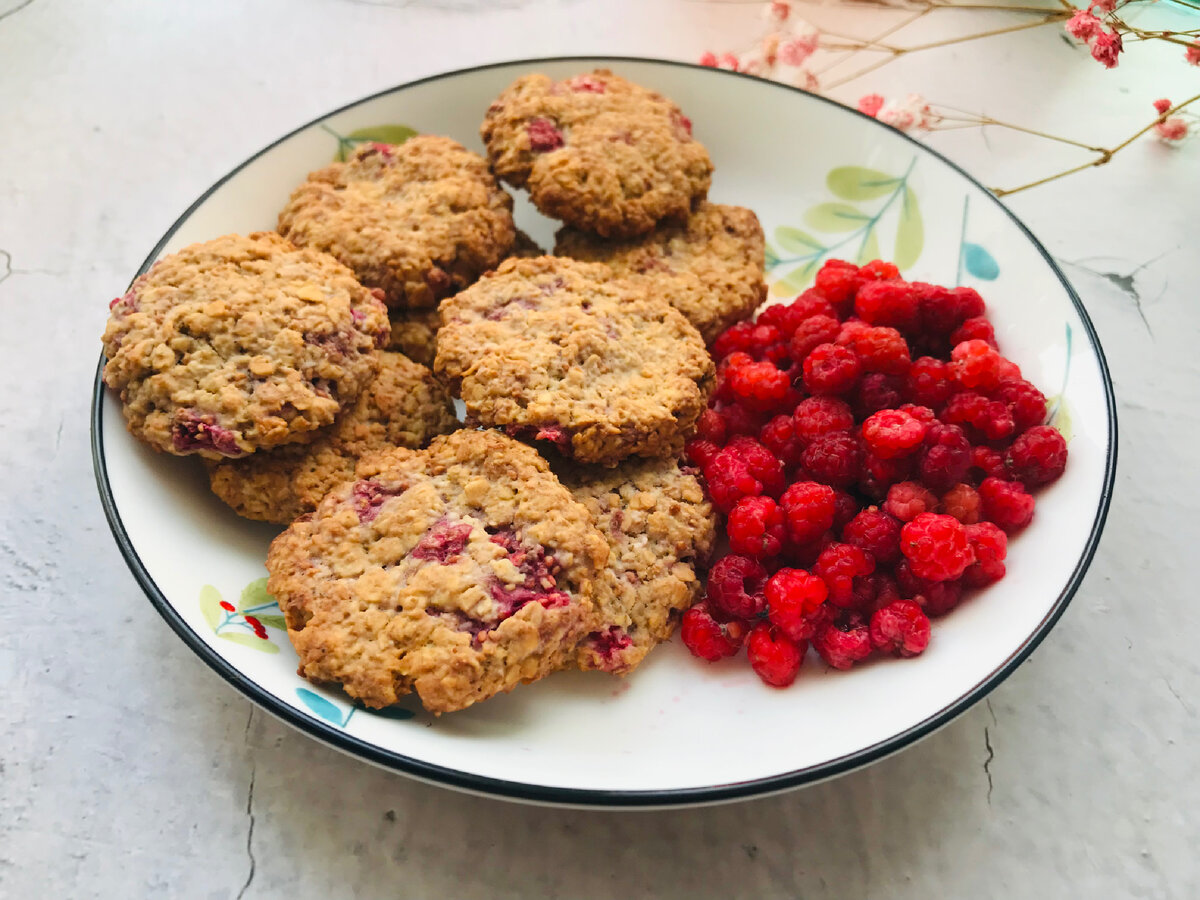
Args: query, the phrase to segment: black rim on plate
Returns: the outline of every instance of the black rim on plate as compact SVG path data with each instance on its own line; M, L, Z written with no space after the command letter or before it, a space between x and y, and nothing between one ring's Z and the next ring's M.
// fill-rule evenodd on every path
M108 479L102 435L104 388L102 377L104 358L102 353L94 384L91 420L91 445L95 477L108 524L127 564L156 609L191 650L235 688L269 712L311 736L372 763L432 782L478 793L540 803L617 808L696 805L765 795L820 781L860 768L902 749L943 726L990 693L1030 655L1062 615L1077 590L1097 548L1111 501L1117 454L1117 418L1112 379L1095 330L1080 299L1050 255L1018 217L960 166L909 136L834 101L796 88L738 73L721 71L722 77L745 78L837 107L847 115L859 116L902 137L961 175L1000 208L1039 252L1066 291L1079 316L1098 361L1104 388L1109 427L1104 478L1099 505L1084 550L1054 605L1025 642L999 666L957 700L920 723L879 743L815 766L756 780L694 788L655 790L607 790L548 787L479 776L419 760L367 743L329 724L305 714L252 681L214 651L187 625L151 578L125 530ZM501 62L452 71L409 82L349 103L289 132L245 160L205 191L174 223L145 259L137 274L144 274L182 224L218 189L249 164L294 135L337 114L374 99L421 84L488 69L566 62L586 64L633 63L696 69L710 73L714 70L689 63L638 57L568 56Z

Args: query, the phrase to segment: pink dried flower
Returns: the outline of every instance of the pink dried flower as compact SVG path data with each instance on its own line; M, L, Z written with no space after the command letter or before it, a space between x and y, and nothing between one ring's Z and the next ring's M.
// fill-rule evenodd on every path
M1185 49L1185 58L1188 63L1195 66L1200 66L1200 42L1194 41Z
M779 46L779 58L785 64L790 66L799 67L817 50L819 42L819 32L811 26L806 26L801 32L782 42Z
M730 70L735 72L740 71L740 64L738 59L733 53L725 52L719 58L716 65L720 68Z
M1121 35L1115 32L1101 32L1092 39L1091 54L1094 59L1109 69L1116 67L1118 63L1118 56L1123 50Z
M884 97L878 94L866 94L858 100L857 109L861 112L872 117L876 117L885 103Z
M1065 29L1072 37L1082 41L1089 42L1099 34L1103 33L1102 23L1093 13L1080 9L1066 22Z
M1103 14L1107 14L1113 12L1116 6L1116 0L1092 0L1089 6L1089 11L1097 11Z
M800 68L793 80L793 84L797 87L810 92L817 92L820 88L820 83L817 75L807 68Z
M761 77L765 77L769 72L770 65L761 58L753 55L745 55L737 62L737 66L732 70Z
M787 21L791 14L791 3L787 0L774 0L765 4L763 11L763 18L775 26L781 25Z
M780 44L783 38L778 32L772 32L763 37L761 44L761 51L764 62L769 66L774 66L777 59Z
M1167 119L1155 125L1155 130L1159 138L1166 142L1176 142L1181 141L1188 135L1188 124L1183 118L1176 116Z
M917 94L911 94L902 103L887 103L876 114L877 119L900 130L905 131L915 128L929 129L940 120L922 96Z
M718 63L718 58L715 53L706 50L699 58L698 62L700 66L717 67Z
M1171 100L1164 98L1153 101L1153 105L1156 111L1160 116L1168 112L1168 111L1172 106Z

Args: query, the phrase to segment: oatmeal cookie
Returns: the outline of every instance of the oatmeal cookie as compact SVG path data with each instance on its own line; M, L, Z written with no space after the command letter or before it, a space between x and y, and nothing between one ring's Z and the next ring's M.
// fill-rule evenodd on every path
M416 363L399 353L379 351L379 373L358 396L354 404L340 414L334 425L308 444L285 446L245 458L209 463L211 489L242 517L284 525L315 509L320 500L337 484L353 477L357 460L370 452L396 447L420 448L436 435L448 433L459 427L450 398L425 366Z
M629 456L658 457L678 455L705 405L715 370L698 332L665 301L611 277L608 267L554 257L506 260L497 271L443 303L435 370L462 398L469 417L485 425L502 428L514 436L552 441L562 453L579 461L612 465Z
M440 299L461 289L504 258L515 239L511 198L498 186L484 159L447 137L419 135L397 146L375 143L361 145L346 162L337 162L310 174L307 181L295 190L279 217L278 230L295 243L327 251L351 268L365 285L383 290L388 307L414 309L435 307Z
M707 565L715 543L716 514L695 471L674 459L628 462L610 471L566 465L556 470L576 500L586 506L610 547L609 561L597 581L595 597L599 623L580 643L574 660L579 667L627 675L659 643L669 638L681 613L693 604L704 587L697 569Z
M607 242L578 229L564 228L558 232L554 255L607 264L617 276L646 280L649 291L660 294L682 312L708 342L732 324L748 317L765 300L763 231L755 214L749 209L703 202L691 213L685 225L661 225L642 240Z
M647 233L661 220L684 221L694 201L705 198L714 168L704 147L692 137L691 122L671 100L604 70L559 81L539 73L520 77L491 104L480 130L495 174L516 187L527 187L533 204L546 215L606 237L631 237Z
M272 543L267 560L268 588L283 609L302 675L314 681L340 684L350 696L372 708L386 707L413 690L427 709L436 713L458 710L550 673L569 659L580 636L594 625L593 582L607 559L607 546L584 507L575 502L534 450L497 432L462 430L435 440L426 451L394 449L360 460L357 481L343 483L323 499L315 512L296 521Z
M108 360L103 373L105 384L119 392L129 430L158 450L180 455L197 454L210 458L235 457L282 444L311 439L315 430L332 423L340 408L351 403L376 370L375 348L386 340L388 324L385 307L343 266L327 254L294 246L274 232L228 236L190 246L157 262L113 303L102 343Z

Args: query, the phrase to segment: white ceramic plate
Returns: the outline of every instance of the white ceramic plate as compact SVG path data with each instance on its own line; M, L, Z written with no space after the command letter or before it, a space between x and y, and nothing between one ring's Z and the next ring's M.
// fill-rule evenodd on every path
M559 78L601 65L671 96L687 112L716 165L711 199L752 207L762 220L771 248L768 274L775 296L794 296L823 256L897 259L910 278L978 287L987 300L1002 348L1047 395L1061 397L1056 423L1071 439L1066 476L1040 495L1035 523L1010 544L1009 576L937 623L929 650L914 661L882 661L845 673L826 671L812 654L795 686L784 691L764 687L742 659L709 666L692 658L676 639L660 649L627 681L596 673L563 673L465 711L433 719L414 702L385 716L353 707L343 695L301 681L279 614L262 587L266 548L277 529L239 519L210 493L199 461L152 453L127 434L118 403L97 378L93 422L95 466L102 499L120 549L157 610L200 657L258 705L317 738L365 759L429 781L489 794L540 802L604 806L669 806L747 797L810 783L876 760L926 735L983 697L1027 656L1061 615L1092 557L1106 513L1115 468L1115 411L1110 380L1091 323L1064 277L1032 235L994 197L954 165L911 139L847 108L784 86L711 69L649 60L579 58L508 63L429 78L360 101L287 135L227 175L183 214L145 261L224 233L269 229L294 185L357 139L395 140L408 128L451 136L479 151L478 125L490 101L518 75L538 70ZM543 246L551 246L554 226L517 197L517 221Z

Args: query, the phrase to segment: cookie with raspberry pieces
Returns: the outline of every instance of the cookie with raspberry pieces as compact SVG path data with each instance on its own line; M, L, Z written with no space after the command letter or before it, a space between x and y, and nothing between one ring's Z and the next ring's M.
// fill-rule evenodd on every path
M449 397L427 368L398 353L379 351L379 373L332 426L309 444L285 446L245 458L209 463L211 489L240 515L250 519L285 524L315 509L320 500L340 482L353 478L356 462L366 454L397 446L419 449L437 435L451 432L459 426Z
M192 245L159 260L113 303L102 340L107 360L102 376L107 386L118 391L129 430L157 450L179 455L197 454L209 458L236 457L284 444L308 441L357 396L376 371L375 347L387 339L386 309L344 266L323 252L295 246L275 233L226 236Z
M410 309L434 308L439 300L463 288L506 256L515 239L511 199L497 184L484 159L449 138L420 134L399 145L373 143L361 145L346 162L337 162L310 174L306 182L297 188L279 216L278 230L295 243L329 252L353 270L365 286L381 289L388 307Z
M765 299L763 231L755 213L746 208L701 202L682 225L662 224L644 238L625 241L605 241L579 229L565 228L558 232L554 254L586 261L606 263L617 276L642 281L648 290L666 298L689 319L708 343L733 323L748 317Z
M556 82L542 73L517 78L490 106L480 130L495 174L515 187L528 188L532 202L543 213L578 228L607 237L631 237L648 233L662 220L684 222L694 202L706 197L713 167L706 149L692 137L691 122L670 99L602 69Z
M612 466L630 455L651 458L679 455L705 405L714 377L714 366L695 327L663 299L651 296L629 283L612 279L608 267L555 257L507 260L498 270L442 304L435 371L461 396L469 417L483 425L505 429L514 436L552 441L566 457Z
M608 548L586 509L572 498L533 449L494 431L462 431L438 438L424 451L394 449L365 458L359 465L357 481L343 483L324 498L312 515L300 518L272 543L267 560L268 588L282 607L303 676L316 682L340 684L349 696L372 708L387 707L414 690L427 710L437 713L458 710L549 674L569 660L580 637L593 629L595 578L607 560Z

